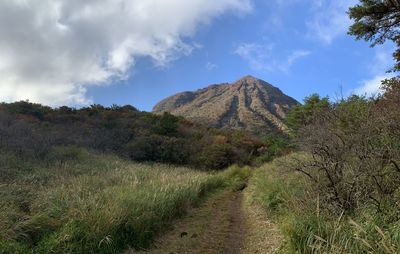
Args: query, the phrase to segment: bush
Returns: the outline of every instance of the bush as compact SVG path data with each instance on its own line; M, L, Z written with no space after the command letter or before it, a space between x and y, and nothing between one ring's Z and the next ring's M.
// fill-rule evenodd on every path
M57 162L63 164L70 161L72 162L76 162L81 161L88 156L88 152L86 150L75 145L67 145L69 146L64 146L52 147L50 151L47 154L46 160L50 163L54 163Z
M233 163L236 159L235 154L231 145L227 144L213 144L205 149L202 154L199 160L203 163L204 167L204 168L215 169L222 169L227 167Z
M247 183L252 173L252 169L249 167L240 167L236 165L234 165L230 167L224 172L224 176L228 179L228 184L231 188L233 191L237 191L242 190L247 187Z
M257 157L256 160L257 165L261 165L264 163L272 161L275 158L288 154L293 148L294 147L290 144L290 140L289 137L284 136L280 134L276 134L273 133L266 135L263 140L264 147L260 152L260 156Z
M298 130L297 141L299 148L312 156L305 161L298 161L291 167L307 176L315 191L320 195L325 207L324 208L336 210L340 215L341 211L350 212L366 203L375 205L376 211L383 212L381 205L389 199L393 199L400 186L400 170L396 167L398 163L400 152L397 148L399 140L389 123L398 123L390 114L382 116L377 102L373 99L367 99L363 97L352 96L336 103L324 111L314 114L311 122Z
M272 219L276 221L285 239L282 244L282 253L330 253L334 254L345 253L377 253L394 254L400 252L400 242L398 212L398 206L393 202L385 203L385 213L377 213L373 206L365 204L351 213L343 213L337 214L323 208L323 201L310 184L304 174L288 170L287 166L306 156L299 154L293 154L265 165L255 171L249 183L253 202L257 202L262 206Z

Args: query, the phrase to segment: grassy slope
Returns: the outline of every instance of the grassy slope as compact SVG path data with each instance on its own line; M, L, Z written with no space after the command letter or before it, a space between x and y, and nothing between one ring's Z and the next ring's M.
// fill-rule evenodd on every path
M225 186L230 182L236 182L234 173L208 173L196 171L186 168L161 165L136 164L122 160L114 156L94 155L81 150L73 160L68 160L62 163L23 163L12 156L0 155L0 196L0 253L26 253L31 251L38 253L116 253L129 247L139 248L148 246L152 241L156 233L161 231L177 217L185 213L188 207L198 204L202 196L215 189Z
M261 205L270 218L277 222L284 238L281 248L283 253L384 253L389 254L400 253L400 222L396 219L391 217L390 210L396 208L394 201L393 206L387 208L388 214L374 213L367 205L361 209L349 215L335 214L319 209L318 195L312 190L310 185L302 175L289 171L284 167L291 156L287 156L265 165L255 172L249 183L249 187L253 189L251 198L254 203Z

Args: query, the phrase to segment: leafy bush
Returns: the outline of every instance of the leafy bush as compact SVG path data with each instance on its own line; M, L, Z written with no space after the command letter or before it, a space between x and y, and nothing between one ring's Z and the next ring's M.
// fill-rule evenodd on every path
M236 160L235 155L235 154L231 145L227 144L214 144L210 146L202 153L200 159L204 165L205 168L221 169L225 168L230 165Z
M292 149L293 151L293 146L291 143L290 138L281 134L270 133L264 137L263 142L264 146L260 152L260 156L256 158L256 162L258 165L262 165L264 163L272 161L275 158L288 154Z

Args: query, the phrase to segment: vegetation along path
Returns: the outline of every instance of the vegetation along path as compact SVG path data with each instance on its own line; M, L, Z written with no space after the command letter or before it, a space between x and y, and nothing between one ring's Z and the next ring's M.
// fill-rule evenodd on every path
M263 216L249 203L246 197L247 191L237 192L229 190L225 190L216 194L198 208L194 209L184 218L176 222L171 230L156 240L153 249L141 251L140 254L149 253L160 254L168 253L181 254L185 253L218 254L224 253L229 254L260 253L275 253L280 242L280 239L275 229L273 224L267 222ZM137 253L132 250L130 253ZM259 225L263 225L262 229Z

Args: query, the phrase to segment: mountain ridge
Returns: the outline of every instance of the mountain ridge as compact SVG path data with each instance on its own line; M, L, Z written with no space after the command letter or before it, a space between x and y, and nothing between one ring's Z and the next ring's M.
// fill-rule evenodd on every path
M168 112L174 115L182 116L192 121L218 128L228 128L245 130L257 134L262 134L273 131L276 132L286 132L287 128L283 121L291 107L298 104L296 100L285 94L278 88L260 79L247 75L232 83L213 84L195 91L185 91L168 97L156 104L153 109L153 113L159 113Z

